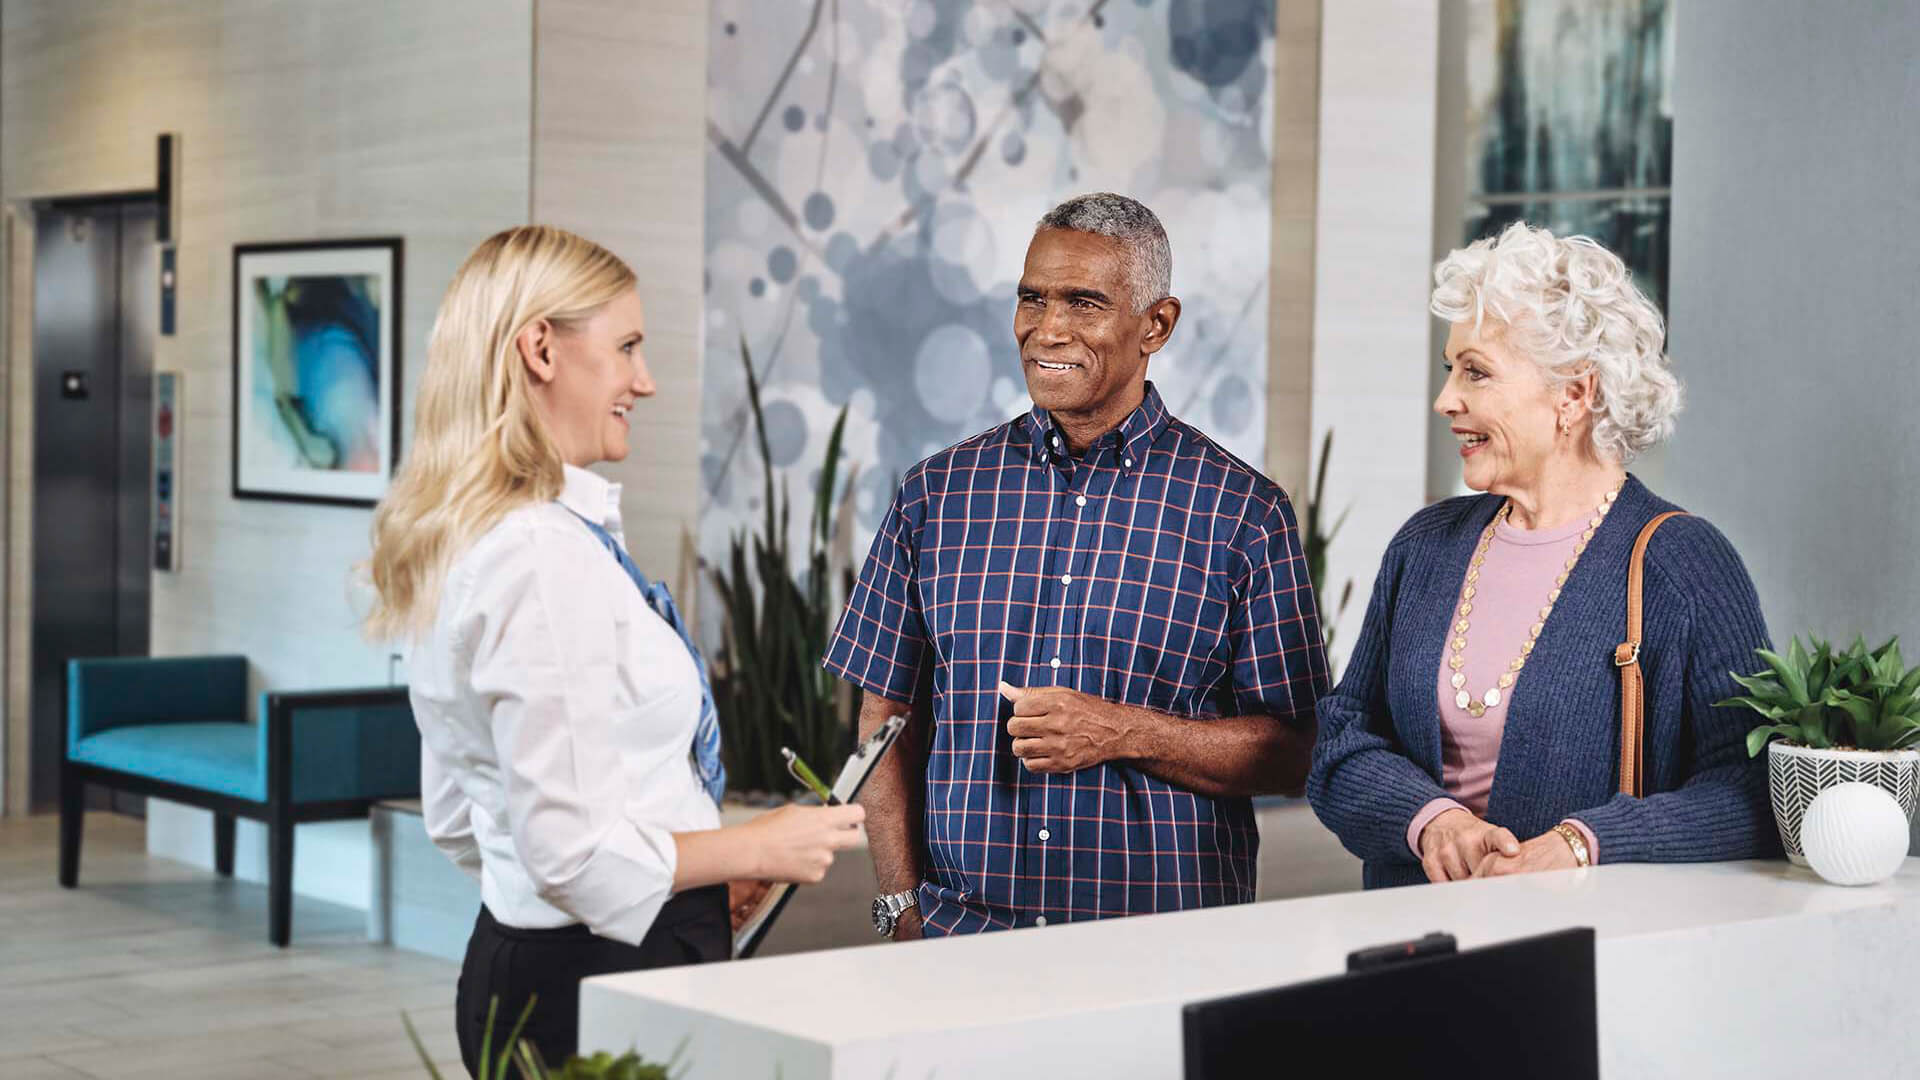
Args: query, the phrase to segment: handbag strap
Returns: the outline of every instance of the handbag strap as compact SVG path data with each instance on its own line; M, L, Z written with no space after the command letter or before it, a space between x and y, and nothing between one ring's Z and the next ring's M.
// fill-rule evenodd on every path
M1626 640L1617 647L1614 659L1621 676L1620 744L1619 755L1619 792L1637 798L1644 796L1644 697L1643 676L1639 662L1643 635L1643 589L1645 554L1655 531L1671 517L1685 516L1683 512L1671 511L1656 516L1642 529L1633 547L1628 570Z

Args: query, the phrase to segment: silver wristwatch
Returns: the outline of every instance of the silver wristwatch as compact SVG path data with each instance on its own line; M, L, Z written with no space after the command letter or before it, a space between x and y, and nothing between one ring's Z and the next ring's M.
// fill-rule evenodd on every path
M908 910L917 907L917 890L909 890L892 894L877 896L872 902L872 917L875 930L882 936L891 939L897 931L901 915Z

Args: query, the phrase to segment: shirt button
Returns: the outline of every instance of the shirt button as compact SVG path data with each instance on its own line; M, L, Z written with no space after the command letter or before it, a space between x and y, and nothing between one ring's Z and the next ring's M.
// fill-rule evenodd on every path
M1068 574L1062 576L1061 581L1062 585L1071 585L1073 580L1072 575Z
M1084 507L1087 503L1086 496L1082 495L1076 497L1076 506Z
M1123 463L1125 467L1130 468L1133 466L1133 459L1129 458L1126 458Z
M1038 831L1037 837L1041 841L1049 841L1051 837L1050 829L1043 828Z
M1037 916L1035 919L1035 926L1040 927L1044 927L1048 925L1048 919L1044 916Z
M1062 662L1060 658L1056 656L1049 661L1051 669L1057 669L1061 666Z

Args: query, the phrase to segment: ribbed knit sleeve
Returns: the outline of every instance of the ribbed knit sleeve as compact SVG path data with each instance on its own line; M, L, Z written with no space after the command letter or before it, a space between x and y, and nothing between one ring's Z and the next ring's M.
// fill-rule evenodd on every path
M1395 542L1385 553L1360 632L1339 687L1317 702L1319 730L1308 780L1308 799L1319 818L1352 853L1367 861L1417 863L1407 847L1407 826L1422 807L1434 799L1448 797L1441 784L1405 755L1396 737L1387 698L1393 601L1408 545Z
M1604 862L1684 862L1763 857L1778 854L1777 836L1771 821L1764 759L1749 759L1744 738L1755 722L1751 713L1735 707L1715 707L1713 703L1741 693L1730 672L1752 670L1757 664L1753 649L1769 646L1769 637L1755 588L1739 556L1724 536L1707 521L1689 516L1663 524L1648 551L1648 602L1684 603L1688 607L1682 729L1691 735L1692 771L1681 787L1639 799L1617 794L1604 804L1572 813L1596 834Z

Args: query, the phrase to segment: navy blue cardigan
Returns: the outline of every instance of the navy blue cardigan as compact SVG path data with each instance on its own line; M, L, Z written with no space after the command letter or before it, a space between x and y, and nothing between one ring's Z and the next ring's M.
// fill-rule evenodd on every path
M1763 856L1779 850L1767 800L1765 762L1748 758L1743 738L1757 720L1744 710L1711 704L1740 692L1728 672L1756 669L1755 648L1770 644L1755 590L1739 556L1720 532L1699 517L1674 518L1658 529L1647 553L1645 589L1646 798L1618 795L1619 677L1612 658L1625 633L1626 574L1632 546L1645 523L1672 507L1631 476L1568 581L1514 691L1485 817L1527 840L1574 816L1594 831L1603 862L1720 860ZM1341 685L1318 703L1319 733L1307 793L1318 816L1363 863L1367 888L1425 882L1426 877L1406 840L1410 820L1432 799L1443 797L1438 677L1451 616L1472 551L1503 500L1486 494L1445 500L1415 514L1389 545Z

